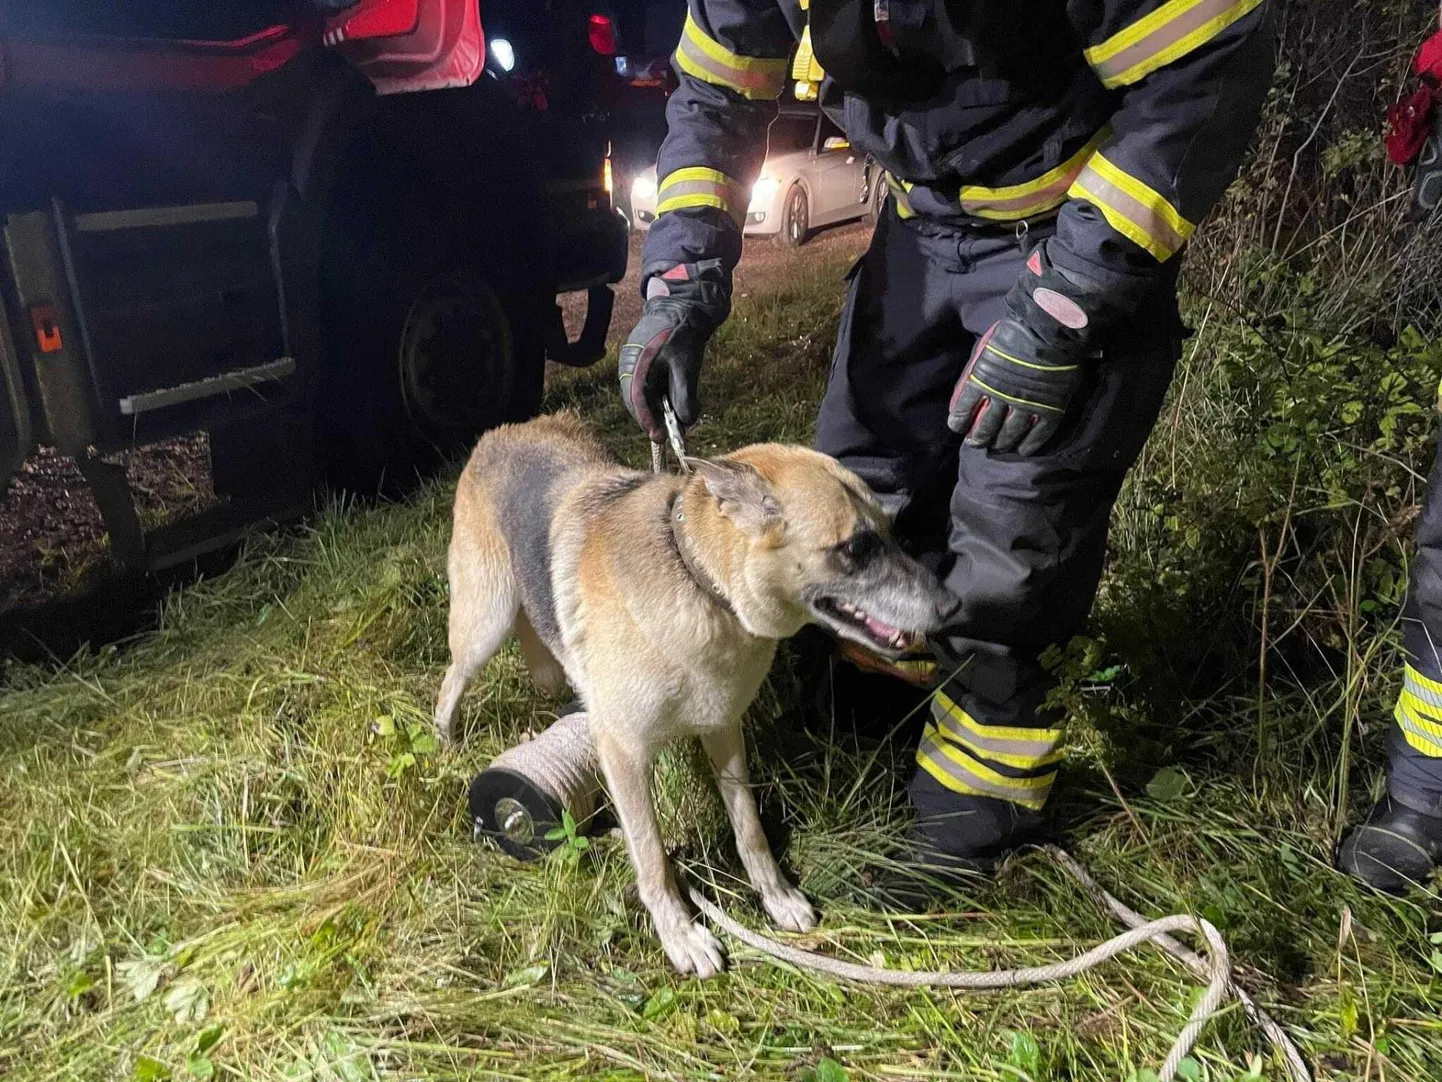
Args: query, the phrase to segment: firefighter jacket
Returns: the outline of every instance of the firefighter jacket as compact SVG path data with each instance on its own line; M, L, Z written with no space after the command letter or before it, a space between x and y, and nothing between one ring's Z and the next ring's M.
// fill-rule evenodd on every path
M1054 219L1055 237L1047 249L1054 264L1101 284L1123 310L1178 250L1234 178L1254 129L1273 70L1273 43L1264 0L864 0L864 10L887 20L887 44L902 64L911 56L941 74L923 100L883 100L822 81L819 102L857 148L886 169L899 216L935 218L959 225L1012 228ZM797 48L810 60L807 0L692 0L673 62L680 84L667 103L668 132L658 155L657 213L644 248L641 283L676 264L719 257L728 268L738 260L751 189L763 165L767 128L788 85L789 59Z

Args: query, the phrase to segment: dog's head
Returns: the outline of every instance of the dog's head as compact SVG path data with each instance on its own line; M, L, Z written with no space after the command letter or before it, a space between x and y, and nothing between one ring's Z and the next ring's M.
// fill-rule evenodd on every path
M789 636L810 621L887 656L899 656L942 627L959 606L959 601L892 539L888 519L865 483L828 456L800 447L766 444L749 446L721 459L692 461L700 480L740 542L727 545L728 552L742 554L738 568L733 554L727 578L731 600L752 632L778 638Z

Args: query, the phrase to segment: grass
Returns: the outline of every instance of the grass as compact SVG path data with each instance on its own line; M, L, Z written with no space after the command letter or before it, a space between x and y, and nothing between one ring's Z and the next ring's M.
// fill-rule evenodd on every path
M170 597L157 633L48 667L10 667L0 699L0 1068L7 1079L781 1079L965 1079L969 1082L1126 1078L1159 1062L1195 997L1195 981L1160 955L1146 950L1066 985L991 996L844 988L732 949L732 971L706 984L672 974L627 888L632 877L619 839L602 836L581 860L522 865L471 841L462 802L467 777L526 730L548 725L556 708L531 689L514 648L498 656L464 704L465 750L438 753L427 724L443 665L449 482L439 482L405 505L329 508L301 535L255 537L233 570ZM1251 755L1254 704L1234 688L1181 706L1085 678L1071 685L1076 707L1064 803L1076 851L1105 883L1146 914L1199 911L1223 926L1247 983L1303 1044L1321 1079L1429 1079L1442 1075L1437 895L1392 901L1357 889L1328 867L1335 828L1335 766L1314 755ZM847 957L912 968L1006 966L1060 960L1116 930L1042 855L1019 858L996 883L933 915L882 915L847 901L853 871L896 830L908 768L905 749L812 738L787 726L794 692L783 670L752 712L763 812L790 837L785 858L825 914L811 944ZM708 373L709 420L694 433L701 452L767 437L806 441L827 364L840 294L840 264L814 267L777 292L740 301ZM765 922L742 889L718 803L682 753L662 769L662 801L677 856L753 925ZM1195 1077L1223 1079L1284 1076L1234 1008L1203 1037ZM581 407L627 460L646 462L605 367L557 381L546 405ZM1267 698L1277 732L1311 731L1320 716L1301 687L1280 678ZM1134 486L1122 511L1119 575L1151 545ZM1114 574L1100 623L1123 630L1139 595ZM1358 706L1375 723L1386 718L1381 698Z

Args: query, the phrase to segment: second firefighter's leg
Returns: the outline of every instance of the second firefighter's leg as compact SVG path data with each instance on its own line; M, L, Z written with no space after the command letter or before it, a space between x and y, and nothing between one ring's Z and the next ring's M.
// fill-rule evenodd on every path
M1168 279L1141 311L1109 337L1089 383L1078 393L1061 434L1037 455L1024 457L963 446L957 451L945 582L963 603L960 615L939 647L954 671L932 701L930 718L917 753L918 767L910 792L919 814L917 844L984 869L1038 833L1061 756L1062 718L1042 705L1054 682L1037 660L1048 645L1063 644L1083 630L1100 579L1111 510L1122 483L1155 423L1179 352L1180 325ZM1001 299L1021 268L1023 255L1014 244L978 258L975 271L958 281L958 305L974 333L1001 316Z
M1339 848L1338 861L1342 869L1377 888L1397 893L1428 878L1442 863L1442 458L1439 454L1433 466L1417 531L1417 550L1412 563L1408 596L1404 613L1404 644L1407 656L1390 736L1387 796L1373 809L1367 820L1348 834Z

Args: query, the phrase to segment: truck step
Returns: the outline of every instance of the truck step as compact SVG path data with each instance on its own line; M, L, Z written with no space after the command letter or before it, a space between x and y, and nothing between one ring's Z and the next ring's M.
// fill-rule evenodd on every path
M205 398L221 395L289 377L296 371L296 361L290 357L282 357L270 362L231 371L170 387L121 397L118 404L122 416L134 416Z
M146 567L153 572L174 567L203 555L229 547L239 541L249 532L297 519L315 509L312 497L299 497L280 505L273 500L233 500L169 525L159 527L146 534Z

